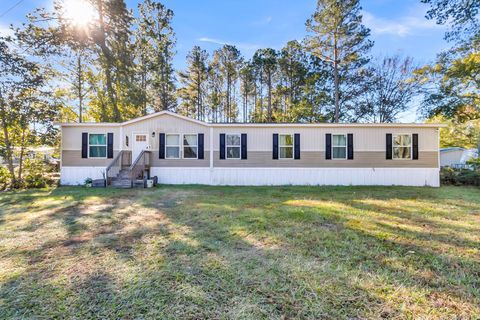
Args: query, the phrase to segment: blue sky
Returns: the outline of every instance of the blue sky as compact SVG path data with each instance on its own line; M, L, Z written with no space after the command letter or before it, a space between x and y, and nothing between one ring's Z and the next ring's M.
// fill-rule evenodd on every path
M236 45L248 59L256 49L268 47L279 49L289 40L301 40L305 35L305 22L315 10L316 0L164 0L163 3L174 11L173 26L177 36L177 55L174 62L176 69L184 68L186 55L193 45L199 45L210 52L225 43ZM398 54L411 56L417 64L423 64L433 60L437 53L450 46L443 40L444 28L424 18L427 7L418 0L361 0L365 24L371 29L372 38L375 42L372 54L376 56ZM5 32L9 24L22 22L26 14L34 8L40 6L51 7L51 0L24 0L0 19L0 33ZM0 15L19 1L17 0L1 0ZM415 112L409 112L402 117L403 121L415 121ZM126 0L130 8L137 8L137 1Z

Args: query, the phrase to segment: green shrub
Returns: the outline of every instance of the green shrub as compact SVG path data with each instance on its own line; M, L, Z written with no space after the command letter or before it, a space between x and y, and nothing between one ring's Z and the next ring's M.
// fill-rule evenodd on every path
M11 176L10 178L10 173L6 167L0 165L0 190L4 190L8 188L10 186Z
M448 167L443 167L440 172L440 177L442 185L467 185L480 186L480 171L476 170L460 169L455 169Z
M55 182L51 175L52 170L50 166L43 161L37 160L26 159L24 163L25 172L23 182L23 188L43 188L54 185Z

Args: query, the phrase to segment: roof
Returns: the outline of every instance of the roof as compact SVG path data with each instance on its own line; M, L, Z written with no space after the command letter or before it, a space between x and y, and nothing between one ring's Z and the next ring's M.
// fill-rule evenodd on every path
M237 123L209 123L194 119L169 111L162 111L147 115L127 121L119 123L91 122L75 123L56 123L56 125L63 127L86 126L96 126L115 127L127 125L163 115L169 115L191 122L210 127L227 127L231 126L240 127L273 127L277 126L292 127L431 127L435 128L446 127L446 124L426 123Z
M446 148L442 148L441 147L440 152L444 152L459 151L463 151L466 149L459 147L448 147Z

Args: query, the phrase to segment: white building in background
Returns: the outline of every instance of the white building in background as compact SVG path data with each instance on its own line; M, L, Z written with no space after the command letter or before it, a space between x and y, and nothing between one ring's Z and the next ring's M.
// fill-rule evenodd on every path
M444 148L440 149L440 163L441 167L449 166L450 167L465 167L468 160L478 158L478 149L466 149L459 147L450 147L448 148Z

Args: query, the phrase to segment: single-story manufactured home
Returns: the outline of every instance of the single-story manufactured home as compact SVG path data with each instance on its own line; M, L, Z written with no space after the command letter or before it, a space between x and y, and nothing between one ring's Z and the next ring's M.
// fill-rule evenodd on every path
M450 147L446 148L440 148L440 164L442 168L446 166L456 168L465 168L469 167L466 161L477 159L479 155L477 149L466 149L459 147Z
M82 184L86 178L103 179L107 186L129 186L137 179L156 176L161 184L249 185L376 185L439 186L439 124L376 124L286 123L208 123L186 117L167 111L163 111L121 123L61 123L61 183L65 185Z

